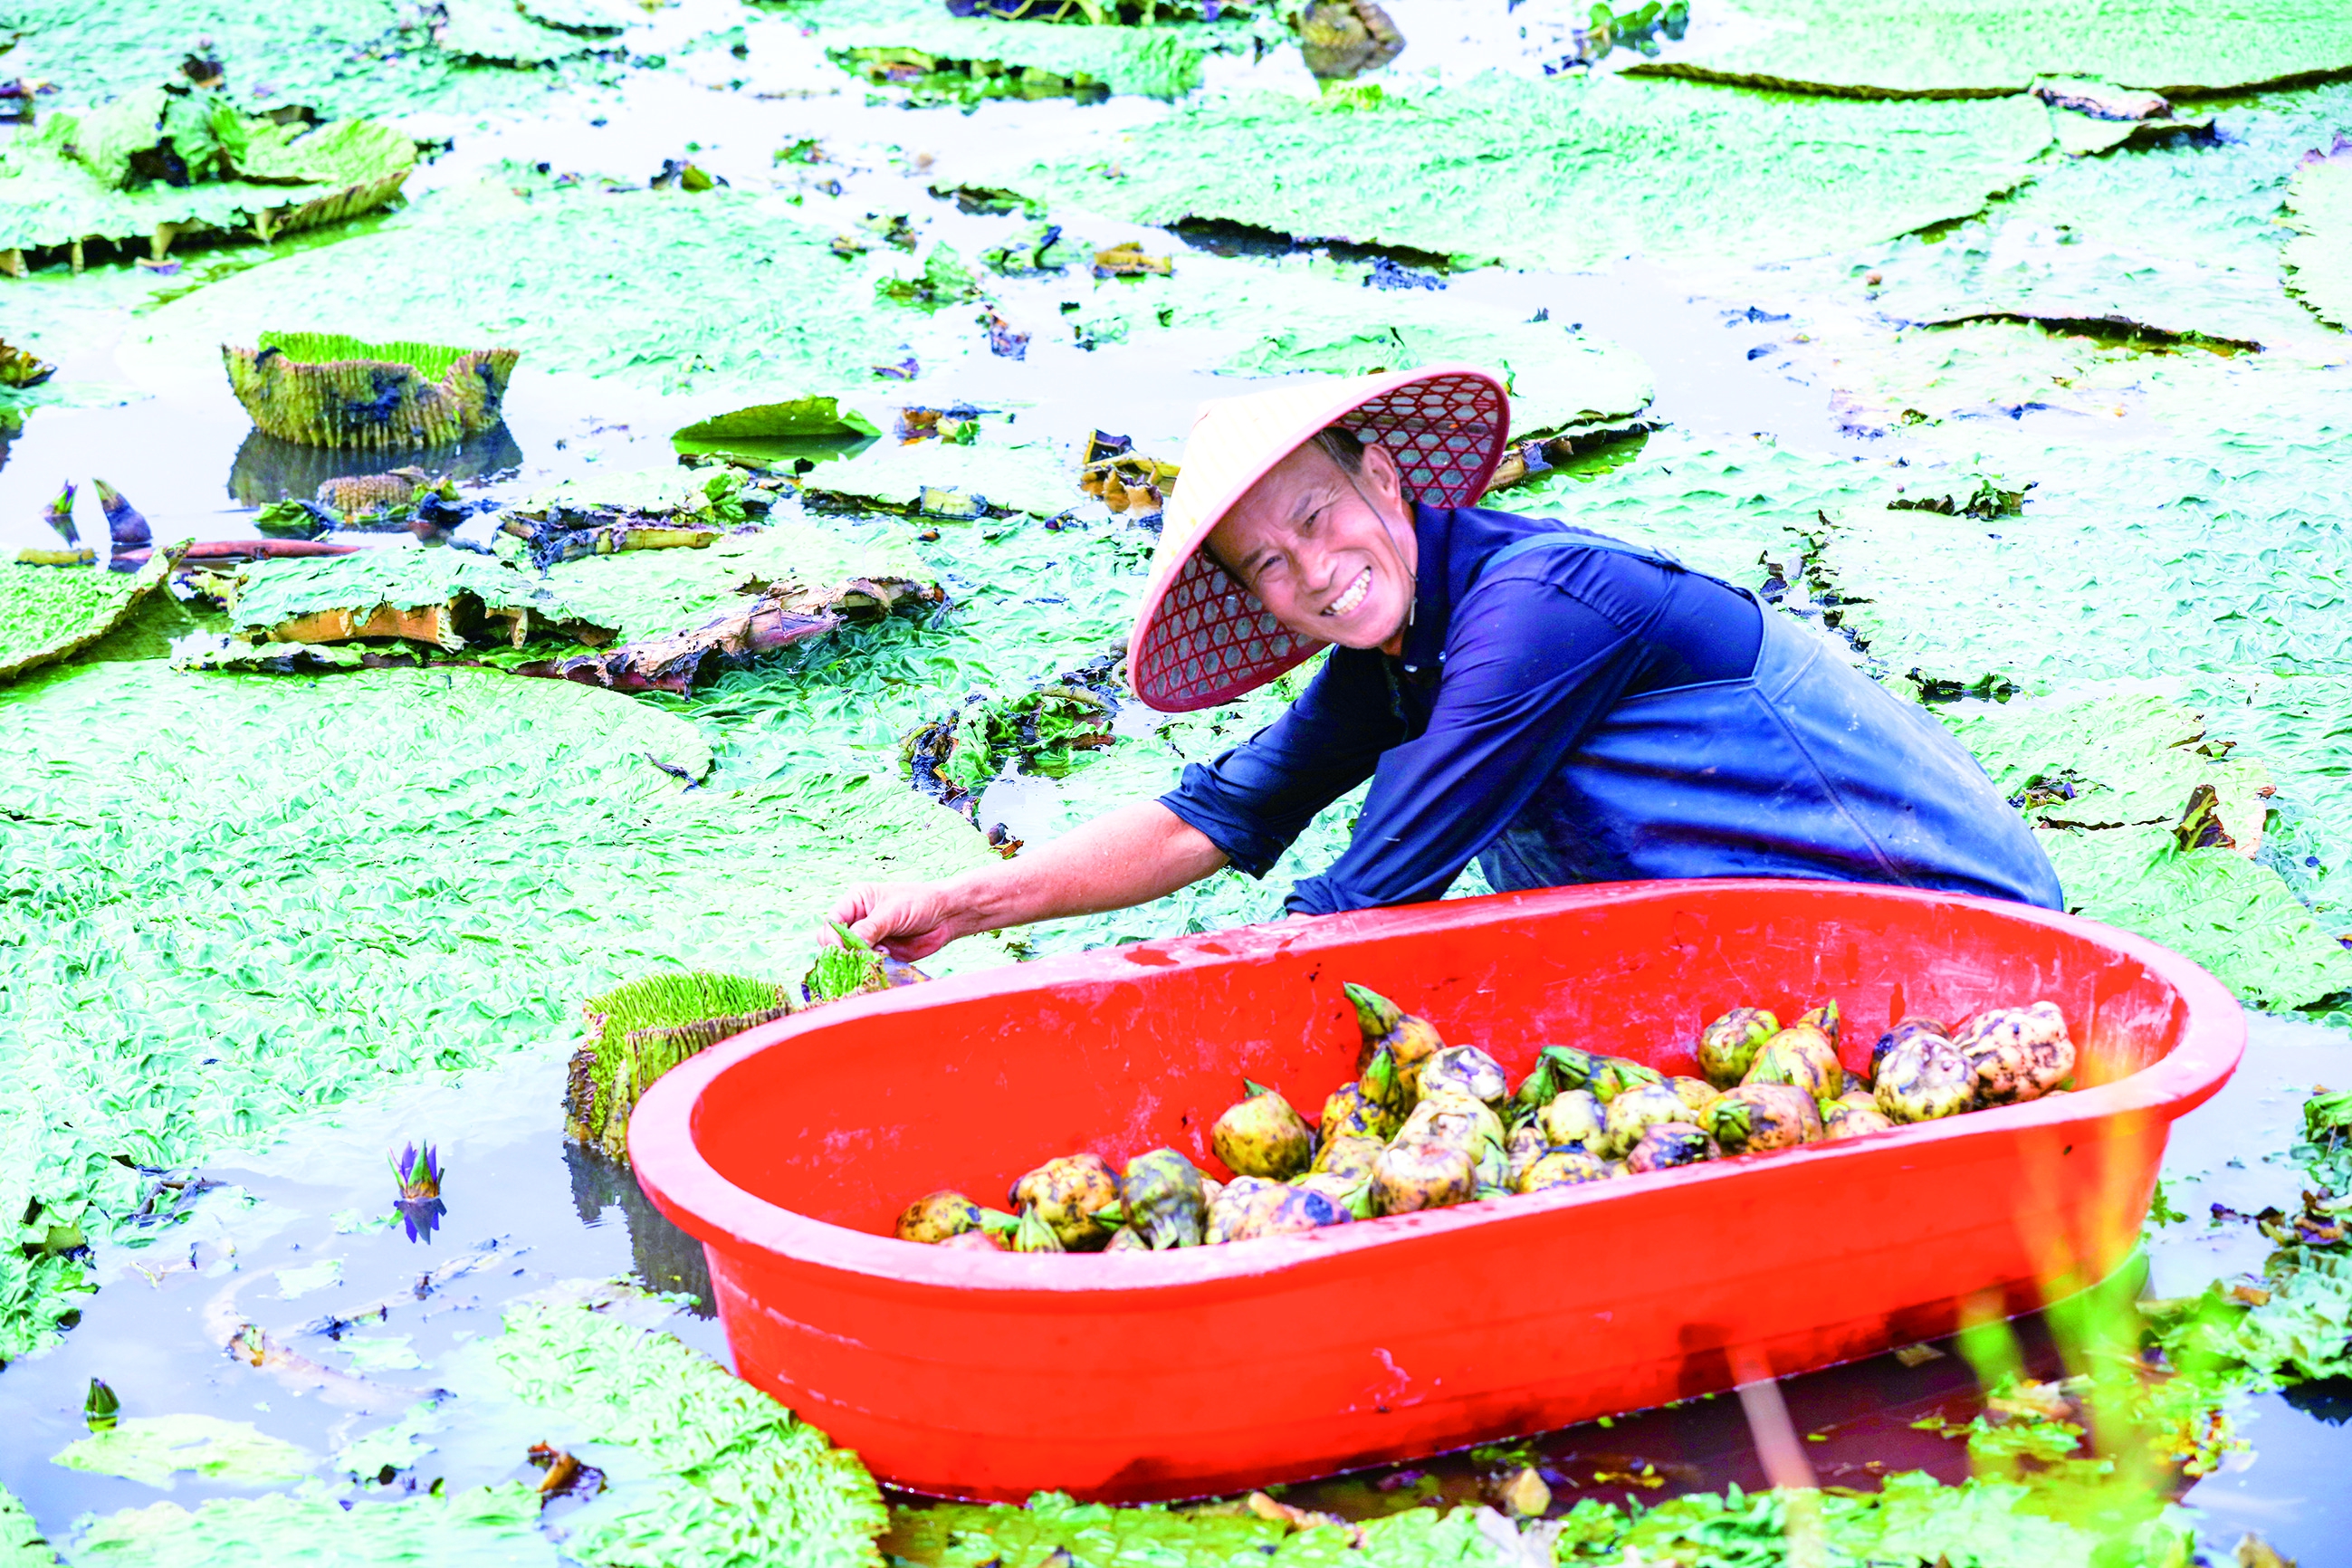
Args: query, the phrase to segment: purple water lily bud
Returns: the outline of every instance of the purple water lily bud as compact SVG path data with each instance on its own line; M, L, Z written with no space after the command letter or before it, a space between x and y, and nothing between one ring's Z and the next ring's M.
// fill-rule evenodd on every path
M413 1242L423 1240L428 1242L446 1212L439 1192L445 1171L438 1163L436 1151L428 1142L420 1152L413 1142L388 1162L401 1188L394 1210L402 1218L407 1237Z
M102 479L93 479L92 483L98 493L108 525L112 544L112 565L137 564L125 560L131 552L151 552L153 542L152 531L146 520L121 494ZM144 561L143 552L137 560Z
M44 512L44 520L62 539L68 548L78 547L80 542L72 513L77 487L68 479L63 483L61 490L48 504Z

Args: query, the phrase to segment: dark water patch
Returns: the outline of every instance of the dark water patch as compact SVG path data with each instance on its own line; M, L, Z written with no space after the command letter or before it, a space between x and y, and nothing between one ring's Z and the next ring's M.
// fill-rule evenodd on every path
M1406 247L1357 243L1342 237L1300 237L1232 220L1188 218L1171 226L1171 232L1192 248L1221 257L1276 257L1302 252L1321 252L1339 261L1359 264L1386 263L1443 277L1452 263L1448 256Z
M2032 314L2011 311L1987 311L1917 324L1928 331L1938 331L1980 322L2001 322L2035 326L2052 332L2088 338L2103 348L2141 352L2175 352L2185 349L2199 349L2221 355L2262 353L2264 345L2254 341L2204 333L2193 330L2173 331L2116 316L2093 318Z
M319 447L290 442L255 428L242 442L231 462L226 489L228 495L242 505L259 507L279 500L312 500L321 485L337 479L384 472L404 466L415 466L465 484L511 477L525 460L522 450L506 424L501 422L454 447L415 450L366 450Z

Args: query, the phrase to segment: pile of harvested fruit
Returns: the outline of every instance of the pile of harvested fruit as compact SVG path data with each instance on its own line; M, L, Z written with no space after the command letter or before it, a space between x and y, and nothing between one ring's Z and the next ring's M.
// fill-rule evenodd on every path
M915 1201L896 1221L900 1239L969 1248L1031 1252L1153 1249L1236 1241L1643 1173L1724 1156L1756 1155L2032 1100L2070 1088L2076 1052L2054 1003L1981 1010L1953 1029L1927 1017L1903 1017L1875 1041L1864 1076L1842 1066L1840 1008L1830 1001L1784 1026L1765 1009L1737 1007L1704 1028L1694 1048L1702 1077L1669 1077L1632 1059L1549 1045L1515 1090L1496 1059L1475 1046L1445 1047L1434 1026L1361 985L1347 985L1364 1040L1358 1076L1328 1097L1313 1127L1278 1092L1254 1085L1213 1124L1212 1149L1234 1177L1220 1184L1174 1148L1157 1148L1128 1162L1123 1178L1093 1152L1054 1158L1013 1183L1008 1211L987 1208L960 1192L940 1191Z

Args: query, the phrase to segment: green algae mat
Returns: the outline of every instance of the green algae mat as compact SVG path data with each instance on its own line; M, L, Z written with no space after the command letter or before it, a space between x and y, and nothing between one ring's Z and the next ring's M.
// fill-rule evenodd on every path
M183 5L153 0L9 0L0 6L0 37L16 36L8 68L54 84L70 103L95 103L131 87L174 78L200 38L225 69L229 91L248 108L268 109L302 102L329 116L513 108L545 94L547 78L515 66L538 66L610 47L618 26L556 29L539 22L521 6L467 0L422 10L383 0L298 0L265 5L222 0Z
M28 763L0 782L6 885L23 890L0 905L0 945L19 955L0 1003L0 1057L28 1093L1 1112L0 1203L65 1226L94 1202L120 1213L136 1165L169 1166L403 1071L481 1062L557 1040L581 999L655 967L761 968L780 931L805 929L841 885L861 878L944 874L985 862L989 851L968 824L879 774L801 775L728 795L684 787L710 770L709 743L687 721L600 689L470 669L357 670L318 679L163 672L149 662L72 668L0 693L0 744ZM0 1354L15 1357L45 1342L79 1266L37 1250L0 1257Z
M2090 0L1942 0L1918 5L1829 3L1825 0L1733 0L1713 10L1716 43L1702 34L1667 59L1636 65L1633 70L1867 97L1958 97L2021 92L2037 78L2077 76L2171 94L2306 82L2352 71L2352 16L2328 5L2281 7L2261 17L2180 0L2134 0L2124 6Z
M900 357L910 338L935 357L954 334L876 301L870 275L831 251L831 230L756 211L753 200L726 190L601 193L538 184L444 195L401 224L248 269L157 310L128 351L136 363L173 364L299 321L306 331L381 338L391 321L405 340L514 346L535 369L584 373L667 390L824 391L874 383L875 366ZM469 258L461 268L443 264L453 254Z
M2352 329L2352 148L2340 140L2327 155L2313 153L2299 167L2288 192L2286 222L2294 234L2281 252L2290 291L2303 299L2317 315L2336 327Z
M1610 77L1532 81L1493 76L1398 99L1372 87L1312 102L1276 97L1205 101L1127 132L1114 150L995 171L995 181L1034 197L1154 224L1213 218L1291 234L1567 271L1597 267L1633 253L1664 261L1765 261L1845 248L1971 215L1991 195L2017 184L2052 139L2046 110L2031 99L1886 103L1833 100Z
M918 72L942 97L987 92L992 78L1011 77L1003 85L1017 96L1023 78L1047 77L1062 90L1098 88L1108 92L1174 98L1199 86L1204 55L1222 50L1250 51L1256 35L1244 17L1230 16L1224 26L1165 24L1126 26L1051 26L950 15L942 7L910 6L889 0L822 0L793 8L793 20L813 29L830 55L851 68L871 62L882 81ZM975 79L968 69L975 62L988 68ZM964 68L962 83L949 79L955 68Z
M159 552L136 573L115 573L100 566L68 567L34 566L10 562L0 564L0 683L10 681L45 665L55 663L106 636L163 583L172 567L169 552Z

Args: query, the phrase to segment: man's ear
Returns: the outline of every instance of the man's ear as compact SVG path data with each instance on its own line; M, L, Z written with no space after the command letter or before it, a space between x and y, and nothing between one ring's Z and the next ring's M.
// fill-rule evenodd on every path
M1406 510L1402 489L1402 472L1392 455L1377 442L1368 442L1363 445L1361 460L1363 472L1371 479L1373 487L1382 499L1394 504L1402 510Z

